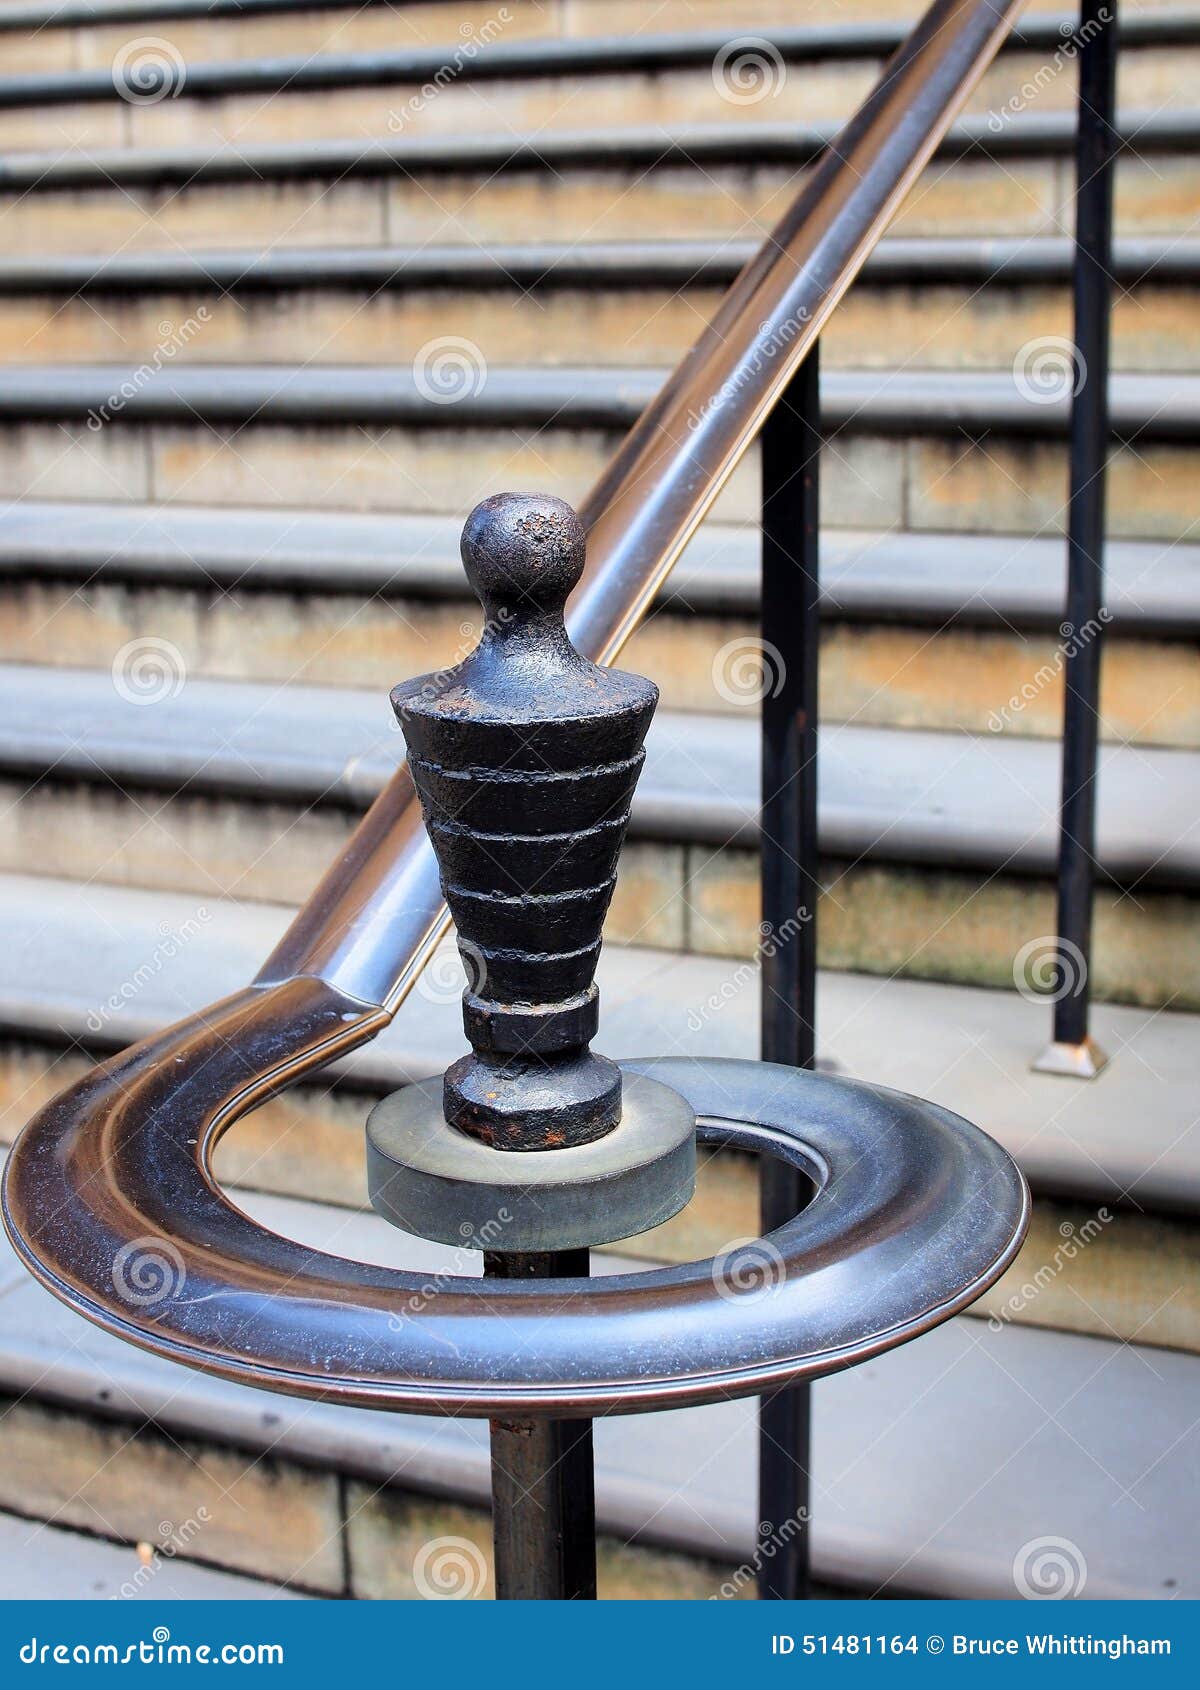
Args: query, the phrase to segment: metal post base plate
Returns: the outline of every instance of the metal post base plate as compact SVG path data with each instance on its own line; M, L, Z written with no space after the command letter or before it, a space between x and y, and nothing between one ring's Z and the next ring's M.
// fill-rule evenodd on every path
M1107 1065L1108 1057L1089 1036L1083 1042L1076 1044L1053 1040L1031 1065L1032 1071L1086 1080L1094 1079Z

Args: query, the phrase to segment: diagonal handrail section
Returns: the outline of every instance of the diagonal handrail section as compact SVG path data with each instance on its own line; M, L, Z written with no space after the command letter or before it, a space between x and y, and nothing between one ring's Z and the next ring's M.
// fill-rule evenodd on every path
M4 1218L22 1259L43 1282L94 1320L147 1347L177 1353L112 1295L110 1266L124 1239L167 1228L199 1277L213 1260L214 1230L221 1218L247 1246L233 1266L258 1297L273 1266L272 1297L290 1274L279 1241L249 1223L219 1191L209 1170L212 1145L229 1124L283 1087L371 1037L389 1022L449 923L408 769L401 765L250 986L98 1066L34 1117L9 1160L4 1185ZM568 623L579 649L601 664L615 660L683 550L1014 23L1023 0L935 0L857 113L810 173L796 200L730 288L715 316L626 438L580 510L589 532L589 560Z
M580 509L589 537L587 572L574 598L567 625L578 648L598 664L615 661L694 532L932 155L1018 16L1024 0L936 0L886 66L872 92L817 164L795 200L729 289L714 317L630 432ZM260 985L312 973L344 992L394 1013L449 924L411 780L403 766L392 778L257 977Z

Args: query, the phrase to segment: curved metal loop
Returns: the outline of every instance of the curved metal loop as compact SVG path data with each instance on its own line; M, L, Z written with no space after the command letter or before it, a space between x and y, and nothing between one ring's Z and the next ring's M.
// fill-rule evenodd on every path
M409 770L400 767L249 989L95 1069L35 1118L12 1152L5 1182L5 1224L29 1268L68 1303L136 1342L237 1377L261 1377L237 1351L246 1342L266 1384L363 1401L430 1407L524 1401L500 1357L494 1398L471 1396L442 1355L484 1355L476 1312L450 1316L446 1332L396 1312L404 1281L352 1264L334 1264L257 1229L218 1193L206 1170L204 1146L241 1112L329 1058L371 1037L396 1012L448 923ZM860 109L812 171L796 201L730 290L719 312L635 427L581 510L589 533L589 563L568 623L579 649L598 663L614 662L688 540L1008 32L1022 0L934 0ZM794 1356L778 1358L747 1381L680 1312L682 1325L709 1358L709 1372L656 1382L656 1363L645 1352L645 1378L598 1380L561 1400L553 1380L527 1400L571 1413L575 1401L603 1407L608 1387L642 1405L757 1388L768 1378L801 1376ZM145 1235L169 1239L183 1226L178 1244L190 1295L167 1305L122 1302L112 1289L116 1253ZM701 1287L677 1300L708 1309L715 1343L731 1337L727 1304L714 1308ZM390 1318L423 1332L431 1353L399 1352L383 1327ZM219 1274L212 1251L236 1237L237 1286ZM347 1369L345 1387L329 1379L326 1352ZM623 1308L618 1281L594 1293ZM388 1386L397 1357L415 1376ZM649 1319L656 1349L664 1337L657 1315ZM312 1298L300 1330L301 1286ZM211 1358L194 1353L200 1339L215 1346Z
M214 1011L206 1060L193 1061L186 1026L165 1054L153 1043L98 1071L36 1117L4 1180L4 1220L30 1270L87 1318L146 1349L201 1370L296 1395L423 1412L580 1415L698 1403L745 1394L847 1366L925 1331L973 1300L1010 1262L1024 1234L1028 1200L1023 1178L1006 1154L978 1130L938 1107L854 1082L756 1063L666 1060L625 1065L679 1089L704 1121L704 1137L796 1156L818 1183L814 1201L767 1239L704 1262L589 1280L540 1281L452 1279L430 1293L427 1276L338 1259L270 1232L247 1217L217 1188L208 1165L219 1133L264 1097L273 1046L277 1081L298 1064L324 1060L362 1028L360 1009L312 980L269 992L240 994ZM102 1101L107 1128L102 1135L78 1129ZM147 1284L129 1253L141 1247L158 1272Z

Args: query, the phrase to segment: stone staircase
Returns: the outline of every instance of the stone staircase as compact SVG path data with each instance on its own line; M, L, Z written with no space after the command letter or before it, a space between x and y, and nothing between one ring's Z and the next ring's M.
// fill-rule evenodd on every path
M387 685L453 661L475 634L457 560L457 528L477 497L514 485L580 498L917 11L911 0L799 3L672 0L652 10L617 0L298 7L287 0L94 0L0 6L0 928L0 1082L5 1138L90 1061L244 983L397 761ZM1200 865L1200 546L1194 496L1200 446L1200 110L1194 105L1200 10L1123 6L1109 563L1094 989L1110 1068L1090 1087L1028 1073L1049 1021L1017 962L1051 932L1061 690L1065 396L1073 75L1060 14L1034 13L999 60L824 335L821 1042L843 1071L931 1096L978 1121L1017 1153L1036 1190L1036 1224L1021 1262L975 1314L880 1365L817 1387L817 1571L832 1587L924 1594L1014 1594L1014 1559L1036 1537L1067 1537L1088 1560L1088 1595L1195 1594L1193 1401L1200 1371L1200 1138L1194 1124ZM261 1579L246 1594L410 1595L416 1553L439 1535L487 1544L479 1429L295 1406L154 1364L60 1313L7 1259L0 1281L0 1391L9 1393L0 1510L1 1567L63 1537L83 1590L205 1503L215 1523L180 1547L170 1574ZM725 492L624 659L663 686L603 966L608 1051L754 1055L757 1007L757 464L749 458ZM222 1172L270 1224L384 1260L414 1248L365 1215L360 1131L371 1098L458 1052L455 962L445 953L376 1044L240 1123L221 1148ZM608 1594L720 1593L753 1548L750 1408L701 1416L645 1416L606 1427L599 1485ZM729 1154L713 1161L686 1216L624 1249L646 1260L702 1256L756 1231L752 1169ZM743 85L722 50L735 31L771 37L760 80ZM713 1448L712 1465L679 1501L678 1444Z

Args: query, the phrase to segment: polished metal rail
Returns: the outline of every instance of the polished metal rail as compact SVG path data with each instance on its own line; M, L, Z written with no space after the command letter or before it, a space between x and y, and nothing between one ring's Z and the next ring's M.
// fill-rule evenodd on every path
M931 156L1015 20L1023 0L935 0L762 247L733 283L717 313L623 443L580 511L589 532L589 563L567 623L578 648L597 663L614 662L684 548ZM410 778L403 767L391 780L261 971L257 985L310 974L390 1015L402 1001L449 923Z
M734 1365L714 1316L696 1301L688 1267L641 1276L641 1327L630 1309L591 1379L580 1376L569 1331L551 1345L536 1284L507 1283L505 1334L498 1350L472 1296L451 1286L425 1322L393 1324L408 1278L322 1256L262 1230L224 1197L210 1174L212 1147L226 1128L268 1096L378 1032L394 1014L449 922L408 768L400 767L250 987L98 1067L39 1114L12 1155L4 1183L5 1218L21 1258L48 1286L98 1323L158 1353L234 1378L321 1397L453 1412L547 1412L578 1417L640 1397L640 1406L794 1387L767 1405L788 1460L764 1472L768 1490L796 1510L804 1509L805 1399L794 1392L813 1334L773 1313L756 1368ZM601 664L616 659L691 536L802 365L801 431L811 444L818 429L815 350L822 329L1013 24L1022 0L935 0L854 118L817 164L795 202L731 287L715 317L626 439L580 511L589 533L589 560L568 624L578 649ZM778 883L771 898L783 908L814 889L816 839L813 791L816 619L815 472L801 507L809 537L793 687L767 729L769 786L804 782L805 886ZM111 1264L137 1238L169 1236L190 1296L141 1320L110 1293ZM768 1053L798 1066L813 1062L811 991L816 947L810 930L780 985L798 1012L767 1028ZM991 1202L970 1236L980 1255L969 1294L995 1276L1016 1248L1025 1222L1020 1177L1002 1157L1019 1222L994 1238L999 1210ZM797 1225L795 1193L815 1173L796 1159L765 1193L764 1217L784 1243ZM522 1322L537 1333L546 1380L528 1388L511 1374L514 1332ZM718 1064L705 1072L705 1133L721 1130L728 1077ZM805 1319L828 1312L818 1276L800 1272L786 1279ZM762 1595L797 1595L803 1587L806 1535ZM767 509L768 552L785 553L794 499ZM768 490L791 443L782 415L764 454ZM907 1330L915 1333L961 1304L935 1286L936 1308L922 1306ZM669 1328L683 1382L654 1379L665 1330ZM931 1126L952 1148L955 1123L930 1110ZM923 1187L917 1173L882 1167L910 1193ZM850 1363L849 1348L826 1333L816 1345ZM814 1077L806 1088L808 1127L823 1084ZM906 1229L900 1248L905 1261L921 1256ZM893 1290L904 1277L898 1264L878 1279ZM782 718L806 716L801 744ZM594 1295L634 1294L609 1279ZM789 590L776 570L763 597ZM784 834L793 824L786 804L775 818ZM900 1141L914 1155L918 1139L910 1129ZM956 1243L954 1272L962 1277L963 1248Z

